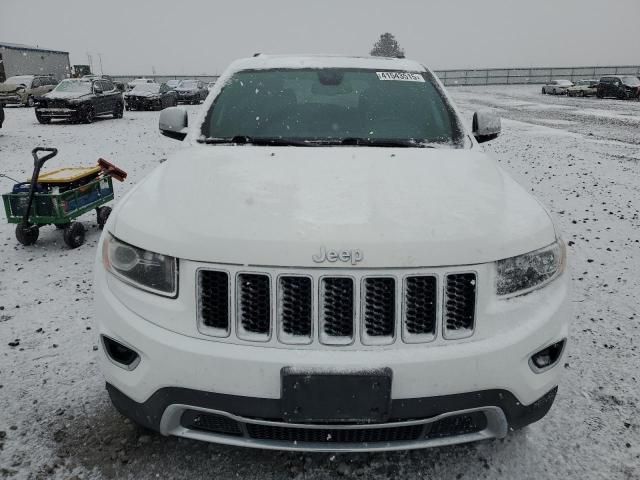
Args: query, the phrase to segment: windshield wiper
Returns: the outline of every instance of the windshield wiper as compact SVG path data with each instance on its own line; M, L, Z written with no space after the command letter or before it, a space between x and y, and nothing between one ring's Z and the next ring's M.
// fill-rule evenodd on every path
M406 139L379 139L355 137L348 137L339 141L340 146L341 145L372 146L373 147L395 147L408 148L412 147L417 148L436 148L432 145L430 145L418 140L410 138Z
M197 140L201 143L212 144L248 144L262 146L313 146L316 144L302 140L288 138L274 137L254 137L243 135L237 135L232 137L223 137L221 138L211 137L201 140Z

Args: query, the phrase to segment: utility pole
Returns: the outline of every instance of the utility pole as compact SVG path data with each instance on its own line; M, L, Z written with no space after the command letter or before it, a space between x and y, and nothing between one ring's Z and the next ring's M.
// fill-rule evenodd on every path
M99 60L100 64L100 74L103 75L102 57L101 53L98 53Z
M91 73L93 73L93 69L92 58L91 54L89 52L85 53L87 54L88 63L90 68Z

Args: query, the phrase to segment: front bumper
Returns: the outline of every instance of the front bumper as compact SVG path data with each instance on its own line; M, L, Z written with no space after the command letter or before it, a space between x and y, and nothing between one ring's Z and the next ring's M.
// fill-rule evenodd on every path
M61 119L77 118L79 115L79 109L77 109L66 107L36 107L36 114L41 117L50 118L63 118Z
M252 398L179 388L166 387L159 390L144 403L137 403L107 382L107 389L113 404L119 412L143 426L164 434L238 446L283 450L346 451L373 451L423 448L504 437L510 429L517 429L541 419L551 408L557 392L556 386L531 405L524 406L507 390L490 390L437 397L396 400L392 401L390 421L382 424L295 424L283 422L280 418L281 407L279 399Z
M161 102L160 98L133 97L126 97L125 100L127 106L131 109L148 109L152 107L156 106Z
M192 93L184 93L178 92L178 96L177 100L180 102L181 101L191 101L198 100L200 99L200 95L196 92Z
M26 101L24 97L18 94L14 94L16 95L6 95L0 96L0 104L5 105L21 105L26 103Z
M141 359L134 369L128 370L111 361L102 350L102 367L113 402L120 410L140 423L168 435L176 435L224 443L275 448L324 449L333 450L414 448L503 436L509 427L518 428L542 417L551 405L561 370L557 365L541 373L534 373L529 365L531 355L546 346L568 337L569 312L567 274L562 275L546 288L502 303L484 299L485 323L510 324L510 328L498 330L485 338L478 332L477 337L442 343L388 347L311 349L302 347L275 348L270 344L237 344L202 335L197 331L195 317L182 303L194 302L184 292L178 300L162 299L129 286L112 277L97 263L96 268L96 312L100 333L135 350ZM423 437L398 443L379 445L330 444L330 448L322 442L281 442L249 437L246 425L256 420L282 423L281 396L281 370L287 366L304 370L367 371L373 368L390 368L393 373L391 398L393 405L390 423L372 428L401 427L398 422L419 421L425 431L441 419L439 415L461 415L470 410L482 412L488 420L487 427L477 431L436 439ZM239 425L243 436L222 434L185 427L180 420L189 410L203 411L231 419ZM194 291L194 269L185 262L180 274L180 292ZM152 311L140 307L147 302L157 302ZM192 331L177 333L185 325L192 325ZM302 425L298 428L315 429L328 426ZM267 425L259 428L286 428L279 425Z

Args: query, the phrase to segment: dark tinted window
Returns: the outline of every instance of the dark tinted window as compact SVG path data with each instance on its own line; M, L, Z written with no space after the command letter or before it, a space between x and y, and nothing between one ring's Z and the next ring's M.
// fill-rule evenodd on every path
M238 72L228 81L217 98L203 125L202 134L208 138L231 138L235 136L272 137L310 141L334 141L349 138L360 138L370 140L416 140L422 142L460 145L462 135L453 112L428 75L416 72L378 72L374 70L349 69L275 69Z

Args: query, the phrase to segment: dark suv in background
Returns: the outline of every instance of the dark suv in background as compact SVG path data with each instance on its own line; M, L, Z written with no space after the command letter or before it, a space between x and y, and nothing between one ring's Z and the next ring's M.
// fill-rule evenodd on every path
M596 94L598 98L610 97L614 97L619 99L638 98L640 97L640 79L632 75L620 75L618 76L607 76L601 77L598 85Z
M48 123L53 119L64 119L86 123L92 123L97 116L104 115L111 115L115 118L122 118L124 109L124 102L122 93L118 91L112 82L103 78L89 79L65 79L50 93L36 99L36 117L39 122L44 124Z

